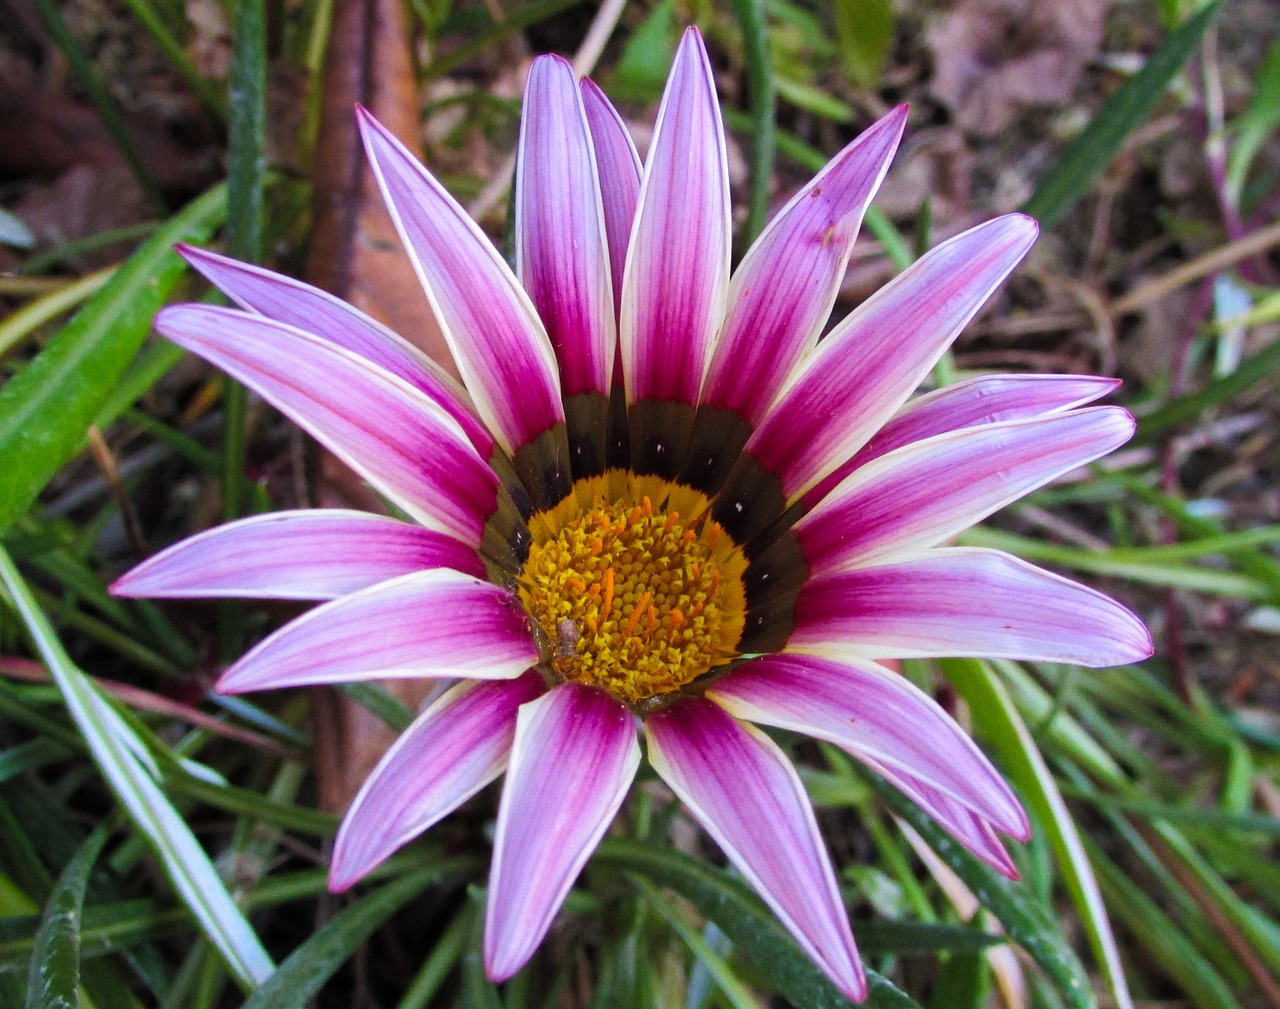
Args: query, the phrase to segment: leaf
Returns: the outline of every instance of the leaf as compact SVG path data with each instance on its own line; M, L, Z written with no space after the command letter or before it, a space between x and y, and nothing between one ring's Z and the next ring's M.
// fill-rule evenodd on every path
M406 875L387 884L343 910L312 935L283 962L276 971L244 1004L242 1009L300 1009L315 996L338 968L397 910L441 877L437 869L424 869Z
M25 1009L62 1009L79 1004L80 950L80 930L84 897L92 870L108 836L105 826L97 828L63 870L47 903L35 941L28 973Z
M708 919L713 920L745 957L768 978L779 993L793 1004L810 1009L848 1009L853 1004L836 989L816 965L799 948L755 894L745 884L693 857L661 846L630 839L608 838L601 843L592 864L643 875L654 882L674 889ZM917 1003L882 976L867 969L869 993L864 1005L876 1009L919 1009Z
M1176 924L1106 855L1090 842L1090 854L1109 902L1137 941L1152 957L1191 997L1193 1004L1204 1009L1242 1009L1227 985Z
M878 85L893 40L894 14L891 0L835 0L834 7L835 28L843 67L851 82L859 88L870 89Z
M1053 980L1071 1005L1080 1009L1094 1009L1096 1003L1085 968L1063 936L1051 910L1037 901L1033 892L1024 885L1010 881L966 851L953 837L897 790L870 772L864 772L875 790L892 811L911 826L974 894L983 906L1001 922L1010 938L1017 942Z
M258 984L271 974L274 966L255 933L230 896L203 848L154 780L139 756L146 747L130 730L96 685L70 661L47 618L6 552L0 548L0 579L48 668L72 718L105 778L136 826L155 851L179 895L233 973L246 987Z
M1048 227L1060 221L1120 150L1126 138L1149 118L1169 85L1218 13L1221 0L1215 0L1205 6L1171 33L1135 74L1111 96L1082 132L1070 143L1057 163L1040 182L1022 210Z
M672 0L661 0L629 37L618 61L608 90L612 97L621 99L646 100L655 98L661 94L675 51L675 37Z
M1280 126L1280 42L1273 42L1268 49L1258 75L1249 106L1233 125L1238 134L1229 156L1226 183L1227 190L1237 205L1250 167L1256 155L1271 132Z
M1118 949L1097 881L1083 847L1081 836L1054 779L1033 738L1004 687L983 662L970 659L948 659L938 663L944 675L966 701L978 732L994 745L1009 776L1032 809L1053 850L1060 870L1117 1007L1132 1009L1133 1002L1126 982Z
M177 241L203 241L220 222L225 212L226 191L220 185L191 203L144 244L66 326L55 335L48 345L0 390L0 501L0 531L10 525L33 501L54 473L77 452L89 427L112 392L150 330L151 320L186 269L171 247Z

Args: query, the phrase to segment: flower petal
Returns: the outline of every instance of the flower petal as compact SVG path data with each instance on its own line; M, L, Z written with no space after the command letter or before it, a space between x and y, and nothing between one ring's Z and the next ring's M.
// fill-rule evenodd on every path
M796 772L778 746L760 731L739 723L717 705L703 698L686 698L646 720L650 763L778 916L806 952L847 996L859 1002L866 995L866 984L832 866L817 827L812 807Z
M156 329L167 338L204 358L257 392L305 429L403 509L422 523L474 545L479 543L485 522L498 509L498 478L477 454L457 424L443 409L412 387L347 350L283 324L232 309L192 304L169 307L156 316Z
M347 303L319 289L258 267L191 246L179 245L174 248L207 279L245 309L299 329L348 350L409 383L439 405L462 428L480 456L488 459L495 441L471 408L464 390L430 358L400 336Z
M1011 789L981 751L937 703L903 677L871 662L835 661L807 656L774 655L747 662L715 682L706 694L736 718L794 731L833 743L858 757L919 780L951 797L1006 832L1025 840L1030 835L1026 816Z
M831 310L866 209L884 177L907 121L907 107L903 104L871 126L839 154L781 210L755 242L734 274L728 295L729 313L711 361L701 398L704 403L733 411L754 426L801 357L814 347Z
M908 775L895 772L870 760L864 760L868 764L890 783L901 791L956 838L970 852L1005 876L1015 881L1021 878L1017 868L990 822L970 810L950 796Z
M1136 616L1109 597L998 551L970 548L937 548L915 557L809 581L801 592L795 608L796 627L787 643L787 650L838 659L903 657L974 656L1071 663L1091 667L1121 665L1146 659L1153 651L1149 632Z
M745 450L767 471L777 476L788 504L807 491L859 449L909 395L966 324L1029 249L1038 231L1033 219L1015 214L996 219L943 243L892 281L846 318L801 365L748 442ZM730 507L738 504L731 479L723 495Z
M565 397L584 392L608 393L616 341L611 272L603 209L590 132L572 66L557 55L535 58L527 80L521 123L515 201L515 244L517 273L545 325L559 364L561 389Z
M1112 451L1130 439L1136 424L1126 410L1103 406L1050 417L963 429L906 445L856 471L794 526L813 578L940 543L1042 485Z
M612 286L616 314L620 307L626 258L640 192L641 164L632 140L619 114L600 88L590 79L584 78L579 83L594 150L610 257Z
M600 689L570 682L521 707L497 820L485 922L484 953L488 977L499 982L519 971L542 940L573 883L613 819L632 782L640 759L634 716L622 705Z
M519 707L540 695L544 689L541 678L532 670L512 681L463 682L449 689L417 717L380 761L356 796L337 834L330 866L329 889L336 893L347 889L393 853L449 813L502 773L508 762Z
M112 594L130 597L194 598L225 597L320 600L336 598L406 574L442 566L482 578L486 570L475 551L451 537L394 519L350 510L316 509L266 514L232 522L185 539L137 566L110 586Z
M216 687L222 693L388 678L465 677L480 679L513 679L539 660L530 625L518 602L504 588L455 572L439 569L406 576L321 605L267 637L224 672Z
M892 418L852 457L804 495L805 506L811 508L852 472L879 457L904 445L940 434L973 426L1051 415L1082 406L1110 393L1121 385L1118 380L1094 376L1012 374L984 376L956 383L910 401Z
M494 247L456 201L390 132L363 109L358 107L359 122L366 149L393 220L410 255L477 411L509 455L564 419L554 353L532 303Z
M700 35L692 27L684 33L663 97L646 163L626 266L621 308L620 341L628 404L652 399L696 405L713 338L722 320L728 282L731 226L725 141L712 72ZM633 432L633 444L644 440L644 432Z

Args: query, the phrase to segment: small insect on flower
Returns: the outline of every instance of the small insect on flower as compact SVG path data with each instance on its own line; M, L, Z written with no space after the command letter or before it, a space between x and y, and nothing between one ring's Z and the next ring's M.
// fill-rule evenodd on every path
M412 521L339 510L285 512L237 521L182 542L126 574L113 589L129 596L290 598L323 602L248 651L218 682L224 693L390 677L460 678L417 717L360 790L335 840L330 888L341 891L504 772L488 892L483 954L491 979L507 979L529 959L625 797L638 768L642 733L651 765L841 991L858 1000L867 990L835 875L797 771L760 725L792 730L842 747L900 788L979 857L1011 877L1016 871L998 836L1028 837L1026 814L991 763L930 697L877 661L904 657L993 656L1104 667L1149 656L1148 631L1110 598L996 551L939 545L1007 503L1126 442L1134 421L1119 407L1087 407L1116 384L1092 377L1004 375L967 380L909 401L910 394L1036 239L1035 222L1015 214L946 240L856 309L819 342L865 210L883 177L907 119L898 107L851 143L778 213L732 274L725 140L704 43L692 28L680 44L643 167L621 120L600 89L552 55L532 64L518 147L514 272L438 181L366 111L357 112L368 156L466 387L461 388L408 343L345 303L301 283L194 248L179 251L241 307L175 306L158 315L158 331L257 391L355 469Z

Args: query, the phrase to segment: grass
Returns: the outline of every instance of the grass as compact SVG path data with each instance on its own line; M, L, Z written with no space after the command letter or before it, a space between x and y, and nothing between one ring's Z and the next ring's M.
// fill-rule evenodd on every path
M272 116L271 89L327 51L330 9L241 1L231 22L230 80L191 59L192 26L179 5L130 0L119 25L168 68L171 86L229 137L229 176L202 193L163 186L128 133L117 95L72 21L42 3L40 12L151 204L150 219L12 254L0 283L0 581L0 1005L92 1006L747 1007L777 996L805 1008L846 1004L706 842L693 842L679 809L651 782L637 788L530 967L502 987L484 979L478 943L494 796L488 793L385 864L352 898L327 895L323 869L336 823L316 782L316 694L223 699L209 689L219 665L287 614L248 606L166 606L111 598L106 585L153 545L224 517L350 490L316 477L317 458L283 422L147 334L159 306L205 295L171 250L174 241L223 242L239 255L298 273L309 232L310 176L283 152L306 139L332 99L317 76L295 91L292 116ZM1069 143L1029 115L991 144L1053 152L1024 173L1025 206L1046 223L1047 257L999 305L1029 335L1007 339L981 321L936 376L952 382L991 357L1097 368L1090 339L1103 340L1141 426L1133 445L1077 479L1045 489L965 536L1097 583L1137 606L1157 633L1157 656L1140 667L1098 671L1002 661L907 662L902 672L952 702L1019 791L1036 825L1033 842L1014 851L1024 881L1011 885L974 860L902 798L836 751L781 739L801 764L844 881L878 1006L1120 1006L1280 1007L1280 728L1274 636L1280 604L1276 478L1275 248L1277 61L1229 49L1230 7L1165 5L1122 12L1115 36L1138 39L1145 59L1087 77L1071 97ZM880 105L912 97L919 129L947 122L923 83L917 15L900 10L894 32L849 50L854 5L838 4L839 32L807 4L739 2L696 7L733 104L726 116L742 148L740 250L770 204L827 160ZM481 192L513 141L511 58L544 47L574 53L595 10L562 0L471 7L416 0L410 26L431 56L408 89L427 111L428 161L464 195ZM597 76L647 122L687 7L667 2L629 6L609 32ZM928 202L870 218L850 276L892 274L928 244L947 207ZM1149 193L1171 133L1206 131L1199 199ZM400 728L412 713L399 698L365 685L344 693L376 722ZM1063 306L1048 296L1078 268L1095 302ZM1248 296L1248 308L1213 296L1225 277ZM1121 225L1091 251L1109 207ZM1164 335L1155 366L1147 359L1152 331Z

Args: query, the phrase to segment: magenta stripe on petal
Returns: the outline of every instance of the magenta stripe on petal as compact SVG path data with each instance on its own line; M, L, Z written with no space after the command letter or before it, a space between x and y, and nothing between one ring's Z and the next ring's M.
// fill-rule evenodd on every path
M444 534L390 518L355 511L314 509L273 513L232 522L185 539L135 567L111 586L112 594L131 597L195 598L226 597L320 600L336 598L415 571L445 567L483 578L486 571L475 550Z
M803 494L857 451L904 401L971 318L1030 248L1038 231L1034 220L1021 215L1008 215L971 230L936 247L851 313L805 360L745 447L780 480L789 501Z
M580 81L581 94L593 144L610 258L612 285L616 314L620 307L626 258L640 191L641 165L633 143L624 123L610 101L593 81L585 78Z
M832 866L817 827L812 807L796 772L778 746L760 731L739 723L717 705L703 698L686 698L646 720L650 763L760 894L808 954L846 995L858 1002L866 995L866 984Z
M1123 606L1102 594L998 551L970 548L937 548L912 558L817 579L806 584L796 604L796 626L786 649L835 658L974 656L1071 663L1092 667L1120 665L1145 659L1153 653L1150 635L1141 621Z
M1005 876L1015 881L1021 878L1017 868L991 824L949 796L910 776L866 760L867 764L883 776L888 782L901 791L944 828L970 852Z
M916 441L968 427L1051 415L1082 406L1114 391L1121 384L1118 380L1100 377L1064 375L1013 375L989 375L966 380L911 400L892 418L852 457L805 494L805 506L811 508L854 471L891 451Z
M481 457L487 459L492 452L494 440L469 405L465 391L430 358L382 324L326 292L287 277L201 249L179 244L174 248L206 278L244 308L299 329L348 350L409 383L438 404L459 424Z
M498 506L498 479L477 453L454 420L417 390L351 352L289 326L232 309L192 304L166 308L156 317L155 328L167 338L206 359L268 400L420 522L477 545L485 522Z
M586 392L608 393L612 374L616 332L609 252L591 137L572 67L559 56L543 56L534 60L527 81L521 123L515 202L515 242L517 273L545 325L559 363L562 392L565 396Z
M669 77L648 154L625 273L620 320L620 342L628 403L654 398L696 404L713 339L721 323L728 284L731 222L725 142L712 71L700 35L693 28L686 30Z
M1099 407L1043 418L963 429L906 445L856 471L795 526L812 578L938 544L1044 484L1106 454L1128 441L1136 425L1127 411L1117 407Z
M539 660L529 621L515 598L503 588L456 572L440 569L406 576L321 605L274 632L223 673L216 688L223 693L374 679L465 677L481 679L513 679Z
M365 146L392 217L418 273L477 411L509 455L564 418L554 352L532 303L494 247L457 202L398 140L364 109L357 110Z
M813 348L830 313L864 214L884 176L907 121L907 106L895 108L852 142L779 212L748 252L730 282L728 316L716 346L701 397L704 403L734 411L754 425L803 355Z
M774 655L747 662L713 684L707 695L737 718L794 731L831 742L856 756L918 779L950 796L1010 834L1024 839L1029 835L1026 816L1010 788L980 750L938 704L904 678L874 663L832 660L798 655Z
M516 973L527 961L545 935L576 878L613 819L627 793L640 761L635 719L627 708L600 689L568 682L520 708L511 759L498 813L485 919L484 954L488 977L499 982Z
M505 769L514 736L518 707L538 697L545 689L540 676L531 670L513 681L464 682L449 689L416 718L384 756L362 786L345 817L336 838L330 866L329 889L334 893L347 889L393 853L466 801Z

